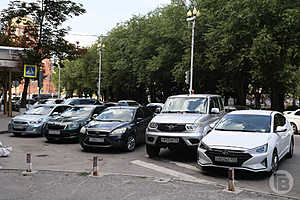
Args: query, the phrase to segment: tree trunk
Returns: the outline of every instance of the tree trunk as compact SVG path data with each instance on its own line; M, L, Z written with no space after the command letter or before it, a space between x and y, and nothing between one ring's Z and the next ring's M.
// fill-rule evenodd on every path
M26 108L27 91L29 84L29 78L25 78L24 88L23 89L21 101L21 108Z
M271 98L271 109L276 111L280 111L280 112L284 111L284 92L278 87L272 87Z
M261 100L260 102L261 98L261 93L257 92L255 94L255 108L257 109L261 109L261 102L260 104Z

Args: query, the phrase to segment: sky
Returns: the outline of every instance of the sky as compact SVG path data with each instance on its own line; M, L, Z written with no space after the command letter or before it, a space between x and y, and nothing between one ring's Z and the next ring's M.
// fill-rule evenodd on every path
M75 17L67 21L64 25L71 27L70 34L65 38L69 41L73 43L79 40L79 46L90 46L97 38L97 36L106 34L119 23L124 22L128 20L134 15L143 15L155 9L155 8L164 6L170 3L171 0L73 0L74 2L81 3L86 10L86 13L80 16ZM9 0L0 0L0 11L8 6Z

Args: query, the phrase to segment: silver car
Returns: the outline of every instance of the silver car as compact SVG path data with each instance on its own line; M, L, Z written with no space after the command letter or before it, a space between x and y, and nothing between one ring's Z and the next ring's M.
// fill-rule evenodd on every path
M208 125L221 118L225 114L223 103L220 95L196 94L191 95L178 95L169 97L165 103L160 114L156 115L149 124L146 133L146 150L149 157L159 156L160 148L168 148L171 150L175 150L181 148L192 148L196 149L200 141L207 131L209 127Z
M66 105L45 104L41 104L35 106L31 109L22 114L15 116L8 125L8 132L13 134L17 136L17 135L28 134L42 135L42 128L44 124L49 118L52 114L53 115L59 114L63 112L67 109L71 107L72 106Z

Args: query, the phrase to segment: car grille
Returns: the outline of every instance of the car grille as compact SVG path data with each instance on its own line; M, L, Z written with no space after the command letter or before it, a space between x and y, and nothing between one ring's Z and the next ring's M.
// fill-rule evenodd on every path
M52 124L49 123L48 125L48 129L57 130L61 130L65 128L66 126L66 125Z
M95 130L91 131L88 130L87 134L88 132L88 135L93 136L105 136L109 135L110 132L98 131L93 131Z
M212 160L213 164L218 165L234 167L240 167L244 162L248 160L252 157L249 153L245 153L244 151L236 150L218 149L210 149L205 152L206 155ZM233 163L229 162L225 162L215 161L215 158L216 156L221 157L233 158L237 158L237 162Z
M185 125L186 124L158 124L158 128L156 128L160 131L167 132L182 132L186 130Z
M26 125L27 123L28 122L20 121L14 121L13 123L15 124Z

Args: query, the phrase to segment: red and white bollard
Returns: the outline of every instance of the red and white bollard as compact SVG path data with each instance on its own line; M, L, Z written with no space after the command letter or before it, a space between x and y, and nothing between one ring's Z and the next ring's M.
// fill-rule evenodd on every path
M28 153L26 155L26 165L27 167L26 172L32 172L32 164L31 155L32 154Z
M97 163L98 158L99 157L95 156L93 158L93 167L92 176L99 176L98 168L98 164Z
M234 168L229 168L228 173L228 190L231 191L235 191L234 178Z

